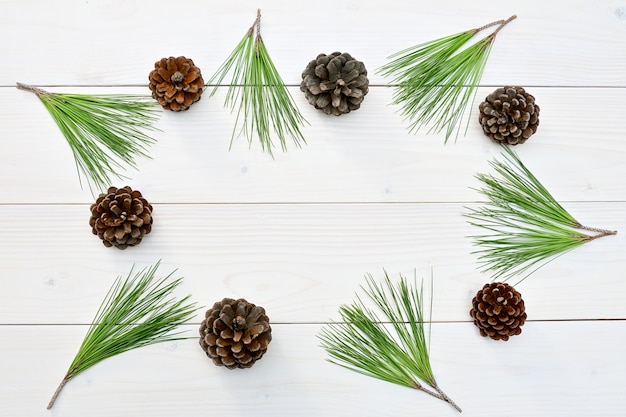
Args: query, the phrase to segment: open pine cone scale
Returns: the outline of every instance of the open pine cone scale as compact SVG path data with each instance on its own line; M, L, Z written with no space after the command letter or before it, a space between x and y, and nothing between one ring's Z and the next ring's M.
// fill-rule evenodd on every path
M204 84L200 69L193 62L193 60L181 56L175 57L163 58L155 63L155 68L149 75L149 86L152 91L152 95L165 109L175 111L182 111L186 110L194 103L200 100Z
M363 63L354 59L350 54L346 53L335 52L329 55L320 54L308 64L302 75L301 91L305 92L308 102L328 114L340 115L358 109L368 91L369 82L366 69Z
M506 86L497 89L486 98L479 106L479 120L485 134L497 142L510 145L522 144L536 132L539 124L539 116L540 108L535 102L535 97L526 92L524 88L517 86Z
M243 299L234 300L226 297L206 312L205 319L201 324L200 331L200 344L203 349L216 365L225 366L230 369L237 368L249 368L264 355L271 340L271 329L268 318L263 308L250 303Z
M114 246L120 249L124 249L129 246L134 246L140 243L143 237L151 231L153 219L152 214L152 207L139 191L126 186L122 188L110 187L107 192L100 195L94 204L90 206L91 216L89 222L93 233L101 238L105 246L109 247Z
M525 309L525 305L520 293L511 286L505 283L496 282L483 285L485 286L478 292L472 301L472 307L469 313L473 319L474 323L479 329L482 336L505 341L511 336L519 335L526 320L527 316Z

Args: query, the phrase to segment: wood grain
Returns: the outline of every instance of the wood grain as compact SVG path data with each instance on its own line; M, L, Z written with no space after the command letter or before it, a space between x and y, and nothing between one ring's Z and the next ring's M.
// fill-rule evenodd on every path
M192 58L208 77L218 68L254 21L257 8L261 7L263 15L263 36L273 59L287 84L297 84L307 63L319 53L329 53L338 50L350 52L370 68L372 84L380 84L386 81L373 71L384 64L386 56L419 43L473 28L517 14L518 18L499 35L483 80L484 84L497 86L512 83L528 86L623 86L626 82L623 40L626 33L625 5L619 1L603 1L599 3L577 0L566 3L531 1L493 6L493 2L486 0L467 2L444 0L425 5L401 0L386 1L382 11L378 3L349 0L338 3L333 0L320 0L313 5L303 1L272 0L258 1L243 0L229 5L222 2L197 3L189 0L179 3L174 11L165 3L156 3L152 1L77 3L71 0L56 1L53 8L41 0L30 2L27 8L12 0L3 0L0 4L0 37L9 40L2 48L11 63L0 73L0 85L13 85L15 81L49 85L106 85L147 84L147 75L155 62L163 56L182 55Z
M461 204L246 204L189 205L161 204L154 207L154 229L139 246L123 250L104 247L88 226L89 210L85 205L67 205L0 206L0 225L4 238L0 242L0 264L4 265L5 279L10 280L9 292L0 307L2 323L62 324L69 323L89 323L103 295L116 276L127 274L134 264L141 268L162 259L161 275L176 269L186 280L180 294L191 293L200 304L209 306L225 297L243 297L267 308L277 322L322 322L335 316L339 304L350 302L367 273L381 278L385 269L393 278L400 274L429 281L432 267L434 286L434 321L468 321L470 300L490 276L479 271L469 236L479 232L466 223ZM624 203L570 203L570 211L591 225L617 229L619 234L591 242L557 259L535 273L518 286L526 301L531 318L541 320L570 319L624 319L626 315L622 292L606 290L620 285L626 262L623 255L626 251Z
M368 417L418 413L426 415L456 415L455 411L447 404L416 391L359 375L324 361L326 357L316 338L320 325L289 325L273 324L272 329L273 339L265 356L250 370L231 370L214 366L201 350L194 335L198 326L188 326L189 340L149 346L105 360L67 383L51 414L65 416L162 415L205 416L209 413L226 416L265 415L360 415ZM622 321L599 322L528 322L520 336L503 344L480 338L472 324L433 324L431 337L432 367L438 383L463 409L462 416L483 417L542 415L584 415L623 416L626 408L619 399L626 395L626 388L618 382L626 371L626 363L622 359L622 347L626 340L626 324ZM85 331L86 326L2 326L1 332L13 342L0 344L0 366L3 374L12 376L10 383L4 383L0 395L4 414L14 416L49 416L45 406L72 359ZM601 355L588 355L599 346L603 346Z
M623 349L626 336L625 284L626 254L626 127L624 91L626 87L626 4L623 0L501 3L484 0L431 2L334 0L182 1L0 1L0 234L0 415L13 417L60 416L335 416L457 415L449 405L412 390L368 378L328 363L316 335L324 322L336 318L339 305L350 302L368 274L423 278L433 293L431 361L439 385L463 408L465 417L626 416ZM207 81L251 25L259 6L263 14L263 36L272 57L309 125L304 128L307 145L268 157L257 144L237 137L229 147L235 116L223 107L225 85L183 113L161 112L150 153L114 185L138 188L154 206L155 229L140 245L123 251L104 247L88 226L89 206L96 197L80 186L71 151L49 114L33 94L15 89L16 81L43 86L51 92L148 94L147 77L156 60L169 55L193 57ZM490 276L480 271L469 236L477 232L463 217L464 208L482 204L474 174L489 171L489 161L499 156L501 148L482 134L476 115L478 102L502 85L520 85L535 96L541 109L539 130L526 144L514 148L527 166L580 223L617 230L619 234L594 241L559 257L516 286L524 298L529 319L520 335L503 344L480 337L468 316L470 300ZM230 371L212 366L197 344L196 334L203 310L185 327L191 339L146 347L103 361L69 383L51 412L44 408L72 359L99 304L115 278L162 259L161 275L174 271L185 279L178 292L206 306L224 297L244 297L267 308L275 335L267 355L249 371ZM519 16L499 34L467 118L468 134L445 145L442 137L423 130L412 135L392 102L392 88L376 71L392 53L418 43L470 29L515 14ZM298 87L303 69L319 52L347 51L366 64L371 87L361 109L341 117L328 117L311 107Z
M380 87L371 89L361 110L339 117L328 117L308 104L299 89L290 89L310 124L303 130L308 143L300 150L291 145L287 153L277 152L274 159L261 151L256 139L250 148L245 138L238 138L228 151L235 118L223 106L224 89L214 98L205 97L184 114L166 112L156 126L162 130L153 135L159 142L150 148L151 159L137 158L138 169L122 173L130 178L113 185L130 185L146 194L152 202L198 203L373 202L469 202L481 199L472 188L480 185L473 177L477 172L489 172L488 162L500 156L500 147L483 134L473 109L467 135L445 145L441 137L424 133L410 134L391 102L391 89ZM620 89L533 88L532 92L541 106L540 127L527 144L515 148L522 159L559 201L626 201L626 190L622 182L610 179L626 178L626 144L622 134L626 129L623 93ZM0 160L0 203L92 203L95 199L87 189L82 191L69 147L44 108L32 94L14 89L0 89L5 98L0 104L4 142ZM50 91L145 93L146 89L132 88L95 89L91 88L56 89ZM492 88L478 88L477 97L484 98Z

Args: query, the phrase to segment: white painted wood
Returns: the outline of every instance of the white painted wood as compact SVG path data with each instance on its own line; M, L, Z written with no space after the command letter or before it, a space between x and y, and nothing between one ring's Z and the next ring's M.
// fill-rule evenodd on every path
M464 210L461 204L421 204L263 205L183 205L161 204L154 207L154 229L140 245L123 251L104 247L88 226L89 211L86 205L60 206L0 206L0 228L4 237L0 242L0 265L4 265L6 278L11 278L10 295L0 305L0 323L89 323L103 295L116 276L127 274L135 262L140 268L163 259L162 275L178 268L185 281L181 294L191 293L200 304L208 306L225 297L242 297L264 306L278 322L320 322L336 316L338 305L351 301L366 272L382 278L384 268L392 277L417 275L429 281L431 266L434 272L434 320L467 321L471 298L490 277L478 271L469 235L482 232L470 226L461 215ZM626 262L625 203L570 203L569 208L581 221L593 226L615 228L620 234L590 242L547 265L518 286L526 301L531 317L538 320L571 319L626 318L623 292L610 290L621 285Z
M86 330L86 326L2 326L1 331L11 343L0 343L0 366L2 370L3 388L0 392L4 415L33 417L54 415L63 417L127 415L169 416L174 415L197 416L216 415L229 416L358 415L367 417L411 414L449 416L458 415L449 405L420 392L360 375L324 361L326 354L318 345L319 325L290 325L274 324L272 333L274 337L265 356L248 370L231 370L214 366L204 355L193 334L198 326L188 326L191 340L149 346L105 360L68 383L51 412L44 408L69 365ZM622 360L626 329L625 321L613 322L529 322L524 326L522 334L506 343L481 338L471 323L433 324L431 337L432 367L439 386L464 409L461 415L470 417L588 415L621 416L626 412L622 399L626 393L624 385L619 383L626 371L626 362ZM601 354L592 354L598 347L602 348Z
M0 4L0 38L5 40L0 50L5 63L0 79L0 85L11 85L16 81L39 84L147 84L147 77L155 62L163 56L186 55L196 62L208 79L225 59L253 22L258 8L262 8L264 40L286 83L299 83L302 70L318 53L330 53L336 50L349 52L366 64L374 84L384 81L374 70L384 64L388 55L422 42L464 31L516 14L519 18L501 32L496 42L482 83L490 85L513 83L525 85L623 86L626 81L623 39L626 33L626 4L620 0L552 2L536 0L494 6L492 1L478 0L470 2L447 0L428 3L391 0L384 3L356 0L320 0L313 4L300 0L246 0L229 3L218 1L198 2L188 0L171 4L144 0L128 2L106 1L76 3L71 0L62 0L51 3L44 0L29 1L27 6L13 0L2 0Z
M487 0L420 2L242 0L237 2L151 1L0 0L0 261L0 416L292 416L335 416L456 415L451 407L422 393L357 375L327 362L315 336L323 322L336 317L339 304L351 302L366 273L425 277L433 270L434 296L431 360L439 385L464 408L463 416L625 416L623 350L626 321L624 271L626 267L626 151L624 107L626 80L626 4L624 0L494 3ZM140 159L125 183L141 190L155 208L155 229L140 246L122 251L103 247L88 226L89 206L96 198L80 187L69 147L36 96L13 88L17 81L45 86L52 92L147 94L147 77L155 61L170 54L192 57L208 80L254 20L257 6L263 9L263 36L274 61L309 124L304 130L308 145L271 158L240 137L228 151L234 118L223 106L224 88L180 114L162 112L150 159ZM463 207L481 202L474 173L489 171L488 161L499 155L499 147L484 136L476 120L476 104L497 87L512 84L525 86L541 107L539 131L528 143L515 148L529 168L578 220L590 226L617 229L618 235L596 240L560 257L518 285L530 315L522 335L504 344L481 338L467 316L471 297L490 278L478 270L469 235L477 232L462 218ZM226 296L246 298L265 307L272 320L274 338L267 356L248 371L230 371L213 366L204 356L195 338L202 311L185 327L195 339L143 348L106 360L69 383L53 411L44 409L77 349L98 306L116 276L162 259L162 275L176 268L185 281L178 292L206 306ZM498 35L471 113L468 135L444 146L442 136L408 133L385 79L375 73L389 54L418 43L482 25L515 13L519 16ZM303 67L320 52L348 51L366 64L372 86L360 110L339 118L327 117L309 106L298 87Z
M422 134L411 135L391 102L391 91L387 88L373 88L358 111L339 117L328 117L308 104L299 89L290 89L310 125L303 130L309 144L298 150L290 142L288 153L277 152L274 159L262 152L256 137L250 150L245 137L238 138L228 152L234 119L223 105L224 91L212 98L206 96L186 113L164 113L157 126L163 131L154 133L159 142L151 147L152 160L137 158L138 171L128 171L129 184L141 190L154 202L206 203L225 202L451 202L480 200L480 196L470 188L480 185L472 176L478 172L489 172L488 161L499 156L500 147L483 134L473 108L467 136L444 145L442 136ZM529 88L541 105L540 127L525 145L515 148L528 167L560 201L626 201L626 189L618 178L626 178L626 120L623 116L624 97L622 89ZM92 203L94 199L87 188L82 191L69 147L46 110L31 93L10 88L0 90L0 116L4 118L3 151L0 156L0 203ZM142 88L119 89L53 89L57 91L146 93ZM481 100L494 89L481 87L476 95ZM121 186L127 183L119 180L115 185Z

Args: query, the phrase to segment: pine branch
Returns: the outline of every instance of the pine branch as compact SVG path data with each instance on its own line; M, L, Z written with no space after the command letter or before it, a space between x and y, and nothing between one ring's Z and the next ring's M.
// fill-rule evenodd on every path
M477 209L468 208L466 215L469 223L485 230L485 234L471 236L475 245L482 248L473 252L478 255L479 262L484 270L492 272L492 278L505 281L516 275L524 274L520 282L538 269L559 256L589 241L618 233L613 231L583 226L562 206L524 165L515 152L504 145L503 161L494 160L490 164L498 176L487 174L477 174L476 178L482 182L484 187L476 191L487 197L489 201L486 205Z
M197 309L195 303L188 303L190 295L176 301L171 295L182 281L182 277L167 283L174 271L162 279L155 279L155 275L161 261L134 274L132 269L124 280L118 276L102 303L73 361L47 407L51 409L63 387L73 378L89 368L105 359L133 349L157 343L182 339L179 332L174 332L175 328L191 319Z
M235 137L244 134L251 146L253 135L258 135L262 149L271 155L275 145L272 141L272 131L278 137L282 150L287 151L286 138L290 135L297 147L306 142L300 130L306 121L301 114L272 61L261 36L260 27L260 9L258 11L256 20L234 50L206 84L214 86L210 96L213 96L227 75L232 72L232 76L224 104L233 111L237 110L237 116L231 139L231 146Z
M321 345L330 355L330 362L365 375L419 390L447 402L460 412L461 410L437 385L430 363L428 341L424 329L423 300L423 288L418 289L415 282L411 286L401 275L399 283L393 284L385 271L385 281L378 285L370 274L366 276L367 287L362 287L368 299L372 301L382 315L367 307L359 295L351 305L343 305L338 309L343 321L328 323L318 336L321 341ZM434 389L426 388L424 384Z
M455 140L460 132L460 123L470 103L474 98L496 36L501 29L517 16L513 15L509 19L496 21L481 27L420 44L391 55L391 61L379 68L378 72L384 76L390 77L395 88L392 104L402 105L401 114L410 121L409 130L415 134L424 125L430 125L429 133L438 133L445 130L445 144L456 131ZM479 32L495 25L499 25L493 33L464 49L463 46Z
M32 92L37 95L65 137L72 151L75 160L81 186L84 175L92 193L104 191L112 184L112 178L126 179L120 172L127 167L137 168L133 158L138 156L149 157L147 148L156 141L146 134L145 130L155 130L153 126L157 119L155 102L149 96L121 95L96 95L51 93L33 86L17 83L17 88Z

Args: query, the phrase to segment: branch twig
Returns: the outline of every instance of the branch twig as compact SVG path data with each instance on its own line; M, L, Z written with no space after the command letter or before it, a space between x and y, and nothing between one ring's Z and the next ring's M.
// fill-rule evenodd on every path
M48 405L47 404L47 409L51 409L56 401L57 398L65 385L72 377L73 376L68 373L63 379L57 388L52 397Z
M43 96L44 95L48 93L44 90L34 86L25 84L18 82L16 84L16 88L34 93L39 97Z

